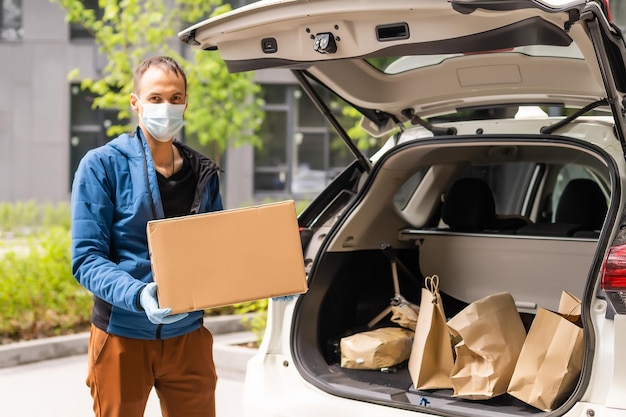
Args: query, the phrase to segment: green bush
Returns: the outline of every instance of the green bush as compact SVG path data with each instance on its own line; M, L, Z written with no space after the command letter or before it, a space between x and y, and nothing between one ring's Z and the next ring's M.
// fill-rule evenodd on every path
M22 240L17 245L14 241L9 245L3 245L0 266L0 333L1 339L30 339L73 332L77 327L84 328L89 323L92 300L89 292L82 288L71 274L70 238L69 229L57 226Z
M69 230L71 222L70 210L69 203L65 202L55 203L39 203L32 201L18 202L11 203L5 202L0 202L0 237L8 238L31 235L42 231L44 228L58 226Z
M74 332L78 329L84 329L89 325L92 301L89 292L82 288L71 274L70 231L71 217L68 202L52 203L37 203L33 201L11 203L0 202L0 285L0 342L30 339Z
M244 315L242 319L243 321L243 325L255 334L257 338L257 343L262 342L267 321L267 315L268 299L264 299L260 300L236 304L233 307L235 308L236 314Z

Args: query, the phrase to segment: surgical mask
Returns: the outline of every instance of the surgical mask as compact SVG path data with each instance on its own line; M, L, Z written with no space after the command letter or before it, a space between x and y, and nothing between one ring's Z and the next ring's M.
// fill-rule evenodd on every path
M185 109L185 104L181 104L177 105L168 103L160 103L156 104L150 103L144 103L137 99L143 105L143 112L142 121L144 126L155 139L162 142L166 142L172 139L174 135L178 133L182 128L184 124L183 116Z

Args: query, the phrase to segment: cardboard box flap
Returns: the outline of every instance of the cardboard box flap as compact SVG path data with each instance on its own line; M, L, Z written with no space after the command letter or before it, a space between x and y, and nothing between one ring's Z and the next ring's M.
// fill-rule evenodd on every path
M151 257L153 276L158 288L159 303L161 307L170 307L174 313L198 310L272 297L304 293L307 289L302 248L299 234L294 201L289 201L190 216L150 221L147 226L148 241Z

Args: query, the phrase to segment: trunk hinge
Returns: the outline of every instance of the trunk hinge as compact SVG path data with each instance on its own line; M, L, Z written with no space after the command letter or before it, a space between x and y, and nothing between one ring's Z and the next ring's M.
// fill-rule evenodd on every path
M581 15L580 10L577 9L573 9L568 11L569 19L564 24L564 28L565 32L569 32L574 24L580 20Z
M455 135L457 134L457 129L454 127L440 127L434 126L428 121L423 119L418 115L417 115L413 109L409 108L402 111L402 113L405 117L409 119L411 124L414 125L418 124L423 127L430 131L434 136Z

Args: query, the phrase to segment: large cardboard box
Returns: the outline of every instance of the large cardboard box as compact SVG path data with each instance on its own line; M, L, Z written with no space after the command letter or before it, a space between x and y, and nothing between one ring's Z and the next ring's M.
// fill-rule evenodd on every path
M161 308L171 308L173 313L186 312L279 296L305 293L307 289L303 256L294 202L289 200L282 202L182 217L150 221L147 226L147 232L154 280L157 284L159 304Z

